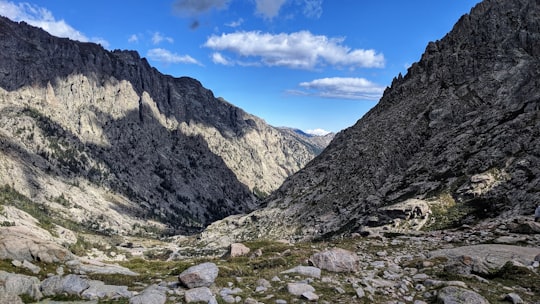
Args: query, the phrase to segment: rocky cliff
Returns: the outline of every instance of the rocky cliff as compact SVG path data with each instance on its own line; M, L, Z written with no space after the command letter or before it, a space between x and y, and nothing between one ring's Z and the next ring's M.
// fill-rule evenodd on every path
M90 229L122 233L134 233L167 229L171 232L182 233L193 232L224 216L251 211L259 205L257 196L264 196L279 186L285 178L295 172L313 158L316 153L310 145L219 98L195 80L187 77L177 78L161 74L134 51L107 51L98 45L54 37L39 29L0 17L0 184L4 190L14 191L43 206L50 214L60 218L68 218Z
M213 224L204 235L210 238L228 230L228 237L251 238L263 236L313 238L364 230L371 226L385 226L393 228L427 227L450 227L491 217L533 213L535 205L540 201L540 3L536 0L485 0L460 19L451 31L439 41L429 43L419 62L412 65L405 76L399 75L385 92L377 106L350 128L338 134L326 150L303 169L288 179L268 200L268 207L246 217L230 218Z

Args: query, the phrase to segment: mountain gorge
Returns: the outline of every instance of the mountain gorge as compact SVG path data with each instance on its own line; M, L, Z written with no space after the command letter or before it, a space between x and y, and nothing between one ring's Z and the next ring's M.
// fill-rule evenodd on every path
M300 169L322 149L320 145L268 125L261 119L245 112L213 94L196 80L188 77L176 78L161 74L134 51L107 51L97 44L79 42L52 36L40 29L1 17L0 22L0 147L0 183L42 205L59 219L69 219L90 229L123 234L162 231L169 233L192 233L227 215L252 211L260 205L259 199L277 188L285 178Z
M217 240L248 239L269 236L276 238L307 239L322 238L354 232L363 233L371 227L399 230L428 226L445 228L474 223L482 219L533 213L540 199L540 3L530 0L507 1L486 0L474 7L468 15L464 15L443 39L429 43L419 62L412 65L405 76L399 75L386 90L380 102L353 126L339 133L325 150L302 170L292 176L267 200L269 206L244 217L229 218L213 224L205 233L205 238ZM411 222L413 210L420 216Z

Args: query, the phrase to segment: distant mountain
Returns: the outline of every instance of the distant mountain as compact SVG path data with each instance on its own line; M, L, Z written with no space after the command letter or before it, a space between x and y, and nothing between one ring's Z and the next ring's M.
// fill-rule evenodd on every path
M323 136L309 134L299 129L283 127L278 127L281 131L290 135L295 138L300 142L304 142L306 146L311 147L312 152L317 155L321 153L329 144L335 136L335 133L329 133Z
M536 0L485 0L460 19L451 31L442 40L429 43L419 62L412 65L405 76L399 75L386 90L380 102L353 126L339 133L325 150L303 169L288 179L267 201L268 207L241 218L229 218L212 225L202 237L235 239L265 237L315 238L360 231L366 227L387 225L408 229L404 224L415 224L406 220L420 214L418 221L428 219L426 225L454 226L489 218L532 213L540 200L540 3ZM242 223L242 230L231 229L237 221Z
M286 132L268 125L262 120L213 95L196 80L188 77L176 78L161 74L134 51L106 51L101 46L52 36L40 29L0 17L0 186L25 196L59 220L69 219L89 229L117 233L141 233L166 230L170 233L192 233L227 215L247 212L259 207L259 199L277 188L285 178L298 170L314 157L317 152L313 145Z

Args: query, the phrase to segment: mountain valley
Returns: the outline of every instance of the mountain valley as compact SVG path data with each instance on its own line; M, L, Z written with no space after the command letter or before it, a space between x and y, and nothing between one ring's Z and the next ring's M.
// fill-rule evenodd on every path
M55 37L40 29L0 17L0 303L81 304L109 303L152 304L193 303L417 303L540 303L540 223L532 216L540 202L540 3L536 0L483 0L459 20L446 36L428 44L420 60L394 79L377 105L353 126L336 134L313 136L296 129L272 126L226 101L189 76L178 78L162 74L134 51L108 51L99 45Z

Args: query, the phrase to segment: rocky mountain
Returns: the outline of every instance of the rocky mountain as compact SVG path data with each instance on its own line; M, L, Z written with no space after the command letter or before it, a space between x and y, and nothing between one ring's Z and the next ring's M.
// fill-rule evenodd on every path
M305 143L305 145L311 147L312 151L317 155L321 153L330 143L334 137L336 133L329 133L325 135L314 135L306 133L304 131L294 128L280 127L279 129L283 132L287 133L301 142Z
M226 215L249 212L260 205L257 196L264 196L277 188L285 178L298 170L314 157L317 150L308 142L272 126L215 96L196 80L186 77L176 78L161 74L134 51L107 51L97 44L79 42L52 36L40 29L0 17L0 185L5 192L13 191L40 205L59 222L68 219L86 228L114 233L142 233L167 230L171 233L191 233Z
M441 40L429 43L420 60L409 68L406 75L395 78L377 105L353 126L337 134L327 149L300 171L288 179L268 200L268 207L244 217L229 218L213 224L203 236L219 240L225 230L225 239L245 239L262 237L310 239L355 232L369 233L370 227L384 227L388 230L419 229L426 226L445 228L474 223L481 219L533 213L540 200L540 5L537 0L484 0L460 19L449 33Z

